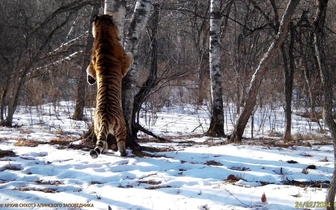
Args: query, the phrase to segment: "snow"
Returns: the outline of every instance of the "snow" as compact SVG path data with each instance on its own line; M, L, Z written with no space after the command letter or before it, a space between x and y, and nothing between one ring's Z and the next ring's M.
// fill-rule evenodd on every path
M325 200L327 187L285 185L285 181L330 182L333 170L333 146L313 144L309 147L299 146L278 147L269 145L223 144L226 139L205 137L200 135L205 131L209 123L209 115L204 107L177 106L155 113L142 113L141 122L155 133L170 138L172 142L161 142L145 141L150 138L142 133L141 145L175 149L164 152L150 153L154 157L136 157L129 151L128 157L121 157L116 153L111 152L101 155L96 159L92 159L86 150L71 149L49 144L40 144L36 147L14 146L18 141L37 140L45 143L58 138L70 138L77 140L72 144L78 144L83 133L88 129L93 113L93 109L86 109L87 121L77 121L70 119L74 106L73 102L62 102L58 104L47 104L37 107L19 107L14 117L17 128L0 127L0 150L12 150L16 157L7 156L0 159L0 209L108 209L135 209L139 210L158 209L205 209L260 210L264 209L287 210L296 209L305 202L321 202ZM272 132L282 132L283 116L281 109L274 111L274 119L262 119L263 111L255 112L255 125L254 136L266 136ZM293 115L295 122L293 126L294 133L305 135L309 131L317 132L318 126L308 122L303 118ZM226 124L226 133L232 132L232 122ZM307 169L308 174L302 171L312 164L317 169ZM236 117L226 107L226 116ZM267 198L266 203L261 202L261 197L264 192ZM244 136L251 137L251 132L247 131ZM261 130L257 122L265 124ZM234 180L227 179L230 175L238 179Z

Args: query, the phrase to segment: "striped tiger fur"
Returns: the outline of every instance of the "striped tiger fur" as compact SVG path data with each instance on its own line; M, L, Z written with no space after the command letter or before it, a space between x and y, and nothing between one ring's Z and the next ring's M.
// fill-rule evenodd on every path
M126 139L127 131L121 105L121 89L122 79L125 75L133 61L133 57L131 53L126 53L123 48L120 42L120 34L117 26L113 21L113 17L108 15L104 15L100 16L95 16L92 28L92 31L94 39L94 45L90 63L87 69L87 82L92 85L97 81L97 90L96 105L94 117L94 131L97 137L96 147L90 152L91 158L96 158L108 149L107 138L108 134L111 134L115 136L117 142L117 146L121 156L126 156Z

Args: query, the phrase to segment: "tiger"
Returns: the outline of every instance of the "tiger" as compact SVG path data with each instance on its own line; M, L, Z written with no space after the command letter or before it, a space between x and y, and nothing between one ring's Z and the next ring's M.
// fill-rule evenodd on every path
M120 42L120 35L117 24L113 22L113 17L109 15L103 15L99 16L95 16L92 25L92 34L94 38L93 48L90 62L87 68L87 81L91 86L97 82L97 87L96 106L94 116L94 132L97 138L96 147L90 151L90 155L92 158L96 158L102 153L108 150L107 136L111 134L115 137L120 156L127 156L126 145L127 129L122 110L121 97L121 90L122 78L125 76L133 62L133 57L132 53L126 53Z

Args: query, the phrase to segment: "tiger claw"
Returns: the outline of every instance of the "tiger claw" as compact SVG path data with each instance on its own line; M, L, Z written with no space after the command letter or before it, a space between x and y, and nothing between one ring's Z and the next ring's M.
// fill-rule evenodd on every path
M98 153L96 150L91 150L90 152L90 156L94 159L98 157L99 154Z
M124 156L122 157L127 156L127 151L125 150L123 151L118 152L120 153L120 156Z

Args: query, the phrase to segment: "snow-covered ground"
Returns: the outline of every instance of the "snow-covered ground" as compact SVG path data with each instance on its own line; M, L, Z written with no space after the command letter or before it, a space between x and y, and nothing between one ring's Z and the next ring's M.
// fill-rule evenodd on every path
M270 146L267 141L282 141L273 134L283 132L283 114L281 110L275 111L270 118L263 110L254 114L253 136L270 139L270 133L273 140L263 140L267 143L261 144L261 140L249 140L250 144L223 144L226 139L204 137L195 135L205 132L210 121L205 107L181 106L166 109L156 113L142 113L141 118L143 125L157 134L171 140L167 142L153 142L142 133L142 145L160 148L166 148L164 152L149 153L148 157L138 157L133 155L129 149L129 156L124 158L112 153L100 155L97 159L92 159L86 150L65 148L57 144L40 144L35 147L19 146L15 143L33 140L43 142L71 139L73 144L79 144L82 135L88 128L89 122L71 120L73 102L63 102L57 105L48 104L40 107L19 107L15 116L16 128L0 127L0 150L14 151L15 156L8 155L0 158L0 209L109 209L131 209L135 210L194 209L210 210L217 209L273 209L277 210L304 209L324 209L326 192L333 170L333 147L329 145L320 145L310 141L312 146L294 146L284 147ZM318 133L318 126L294 114L293 133L304 136L323 135ZM230 133L236 116L226 106L226 132ZM244 136L251 137L251 122ZM86 109L87 118L92 119L92 109ZM265 193L267 202L262 202L261 197ZM251 144L255 141L260 144Z

